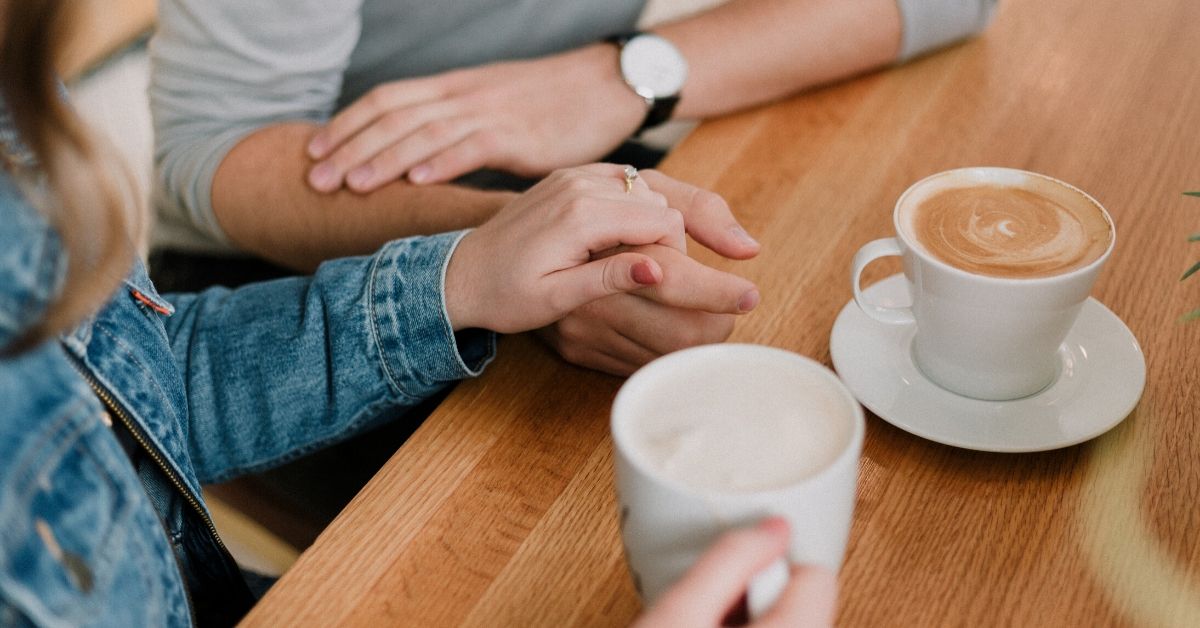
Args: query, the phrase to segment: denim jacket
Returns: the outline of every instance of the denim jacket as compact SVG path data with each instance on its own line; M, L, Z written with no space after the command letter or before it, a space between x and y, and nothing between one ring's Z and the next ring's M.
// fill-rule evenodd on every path
M393 241L371 256L327 262L312 277L284 279L232 290L215 288L199 294L158 295L140 263L98 313L58 340L19 354L0 357L0 625L186 626L194 620L184 576L173 549L182 533L178 513L188 510L210 523L200 486L276 465L395 416L453 381L478 374L494 354L494 334L476 330L455 335L446 318L442 293L445 267L462 233ZM0 169L0 348L34 324L58 291L64 274L60 240L10 176ZM110 424L120 421L145 448L170 482L170 495L153 495L135 473ZM0 109L0 140L13 141ZM164 511L163 499L176 505Z

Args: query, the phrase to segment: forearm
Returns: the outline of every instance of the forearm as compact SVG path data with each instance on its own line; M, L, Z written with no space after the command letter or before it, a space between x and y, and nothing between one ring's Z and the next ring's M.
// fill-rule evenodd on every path
M802 89L854 75L895 60L900 47L901 19L895 0L735 0L701 14L656 28L657 32L673 42L689 62L689 75L674 117L696 119L719 115L778 99Z
M246 137L227 154L214 175L212 186L212 208L223 231L239 248L296 269L311 270L323 260L371 252L387 241L401 237L451 231L480 224L511 199L513 193L475 190L453 185L417 186L395 181L370 194L361 195L345 190L330 194L316 193L304 179L311 162L303 150L317 125L297 122L268 126Z

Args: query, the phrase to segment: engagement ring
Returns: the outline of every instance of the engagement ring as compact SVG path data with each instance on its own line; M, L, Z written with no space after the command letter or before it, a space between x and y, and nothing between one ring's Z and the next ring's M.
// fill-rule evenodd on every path
M631 193L633 183L639 176L637 168L627 164L624 169L625 193Z

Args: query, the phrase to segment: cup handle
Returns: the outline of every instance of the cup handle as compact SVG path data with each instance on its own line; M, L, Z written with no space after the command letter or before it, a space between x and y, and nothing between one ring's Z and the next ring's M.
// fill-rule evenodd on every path
M910 306L891 307L878 305L866 302L863 298L860 283L862 272L871 262L882 257L903 255L898 242L895 238L884 238L869 242L858 250L853 260L852 273L851 277L855 303L865 314L878 321L888 324L914 324L915 319Z
M751 620L757 620L772 607L782 593L787 584L790 577L790 569L786 558L779 558L752 578L747 589L747 607Z

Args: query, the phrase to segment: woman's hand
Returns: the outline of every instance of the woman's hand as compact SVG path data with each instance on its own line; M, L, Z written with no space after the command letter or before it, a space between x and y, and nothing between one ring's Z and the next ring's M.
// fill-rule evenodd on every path
M623 377L661 355L692 346L723 342L734 329L735 315L730 314L729 303L737 302L737 312L748 312L757 306L760 294L746 278L716 270L686 256L683 250L654 245L628 249L653 257L664 271L663 282L629 293L622 293L599 299L574 310L562 319L538 331L539 335L569 362ZM640 177L653 190L664 195L669 205L683 214L687 232L696 242L726 258L741 260L755 257L760 246L739 224L727 203L719 195L674 179L653 170L643 170Z
M756 526L726 533L658 602L635 622L635 628L705 628L721 626L744 594L752 577L784 554L789 540L789 532L787 522L780 518L768 518ZM760 627L787 627L791 628L831 626L837 593L837 581L832 573L816 567L793 566L788 584L772 608L750 626Z
M625 84L619 72L616 46L597 44L550 57L494 64L380 85L336 115L309 143L308 155L318 162L309 172L308 183L319 192L331 192L344 186L361 193L370 192L405 175L413 183L445 182L472 171L486 167L532 177L560 168L586 163L603 157L636 130L646 113L644 102Z
M597 164L556 172L511 203L490 220L463 238L450 260L445 281L446 308L453 328L481 327L504 333L526 331L557 321L570 312L600 297L658 286L663 280L664 265L656 257L670 260L666 265L700 264L682 255L666 257L628 249L610 255L612 248L657 245L676 251L684 249L685 227L683 214L669 207L665 196L649 189L641 179L635 180L632 192L627 194L622 167L610 164ZM708 269L711 274L736 283L734 290L726 290L724 303L709 303L709 309L740 314L746 304L745 293L757 290L745 279Z

